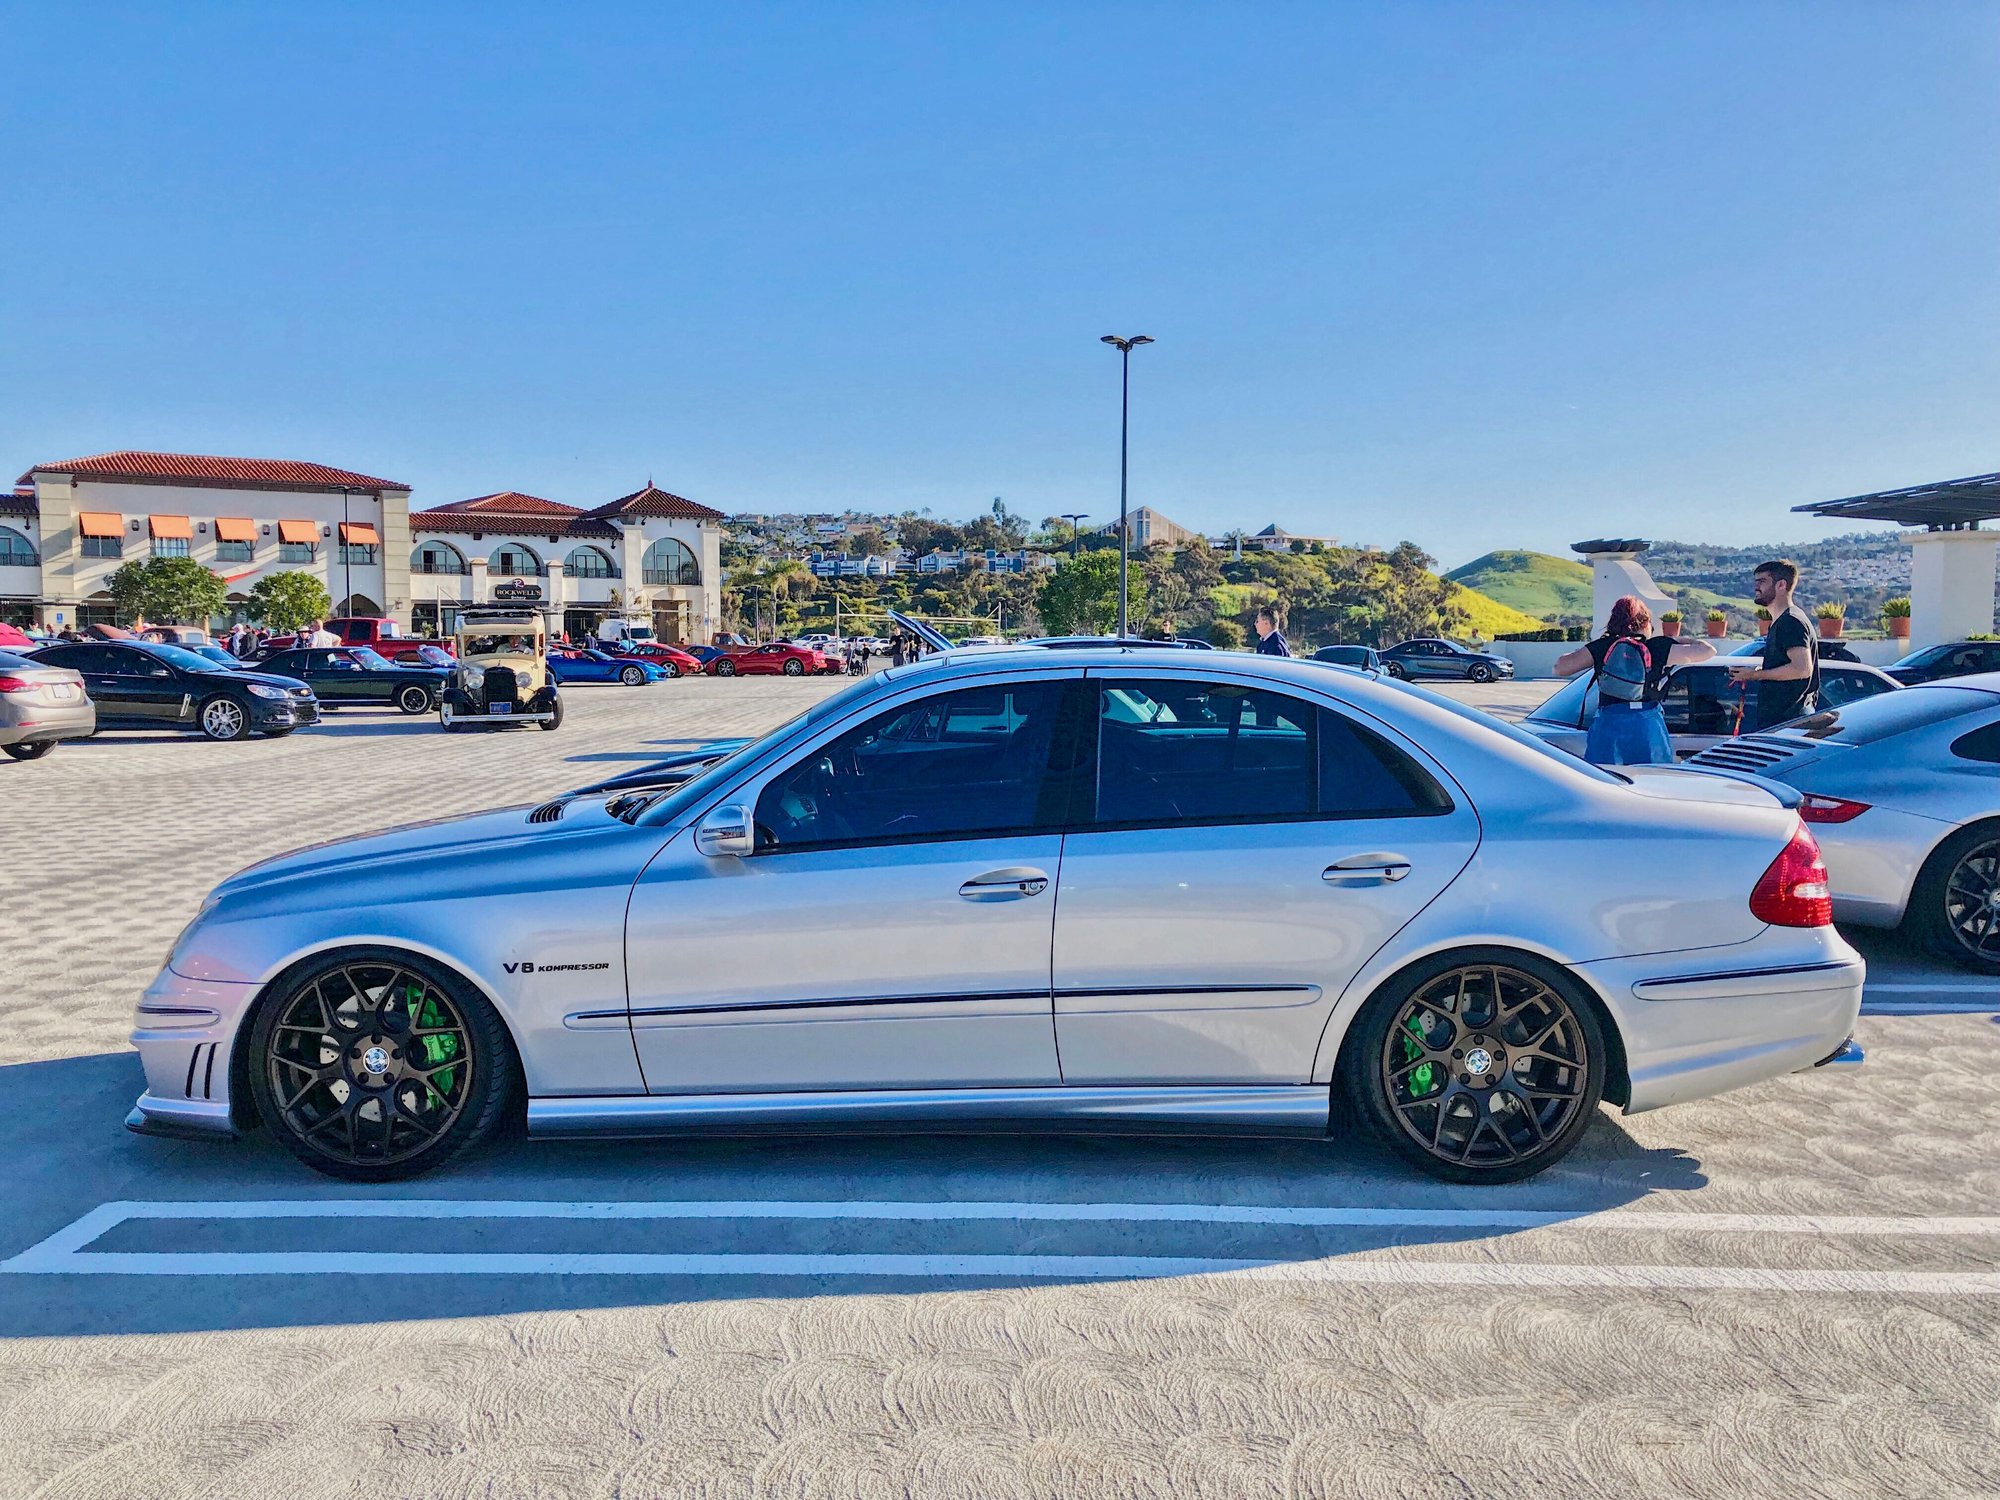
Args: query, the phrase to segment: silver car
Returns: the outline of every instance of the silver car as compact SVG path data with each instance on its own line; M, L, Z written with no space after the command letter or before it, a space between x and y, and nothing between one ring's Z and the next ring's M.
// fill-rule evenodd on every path
M1914 686L1810 716L1773 731L1721 743L1695 757L1691 764L1770 778L1806 793L1801 810L1825 852L1837 919L1871 927L1899 927L1936 955L1985 972L2000 972L2000 672Z
M520 1113L536 1136L875 1128L1167 1130L1322 1136L1350 1117L1418 1167L1456 1182L1512 1181L1561 1159L1608 1100L1633 1113L1848 1059L1864 965L1832 928L1817 852L1796 815L1758 785L1662 767L1612 776L1421 689L1304 660L1098 646L953 651L862 679L671 789L561 799L318 846L247 869L210 894L138 1007L136 1039L149 1084L127 1122L139 1132L234 1134L257 1119L305 1163L335 1176L379 1182L440 1165Z
M0 751L16 761L34 760L48 754L61 740L90 737L96 729L96 711L81 675L73 670L52 666L12 652L0 651Z

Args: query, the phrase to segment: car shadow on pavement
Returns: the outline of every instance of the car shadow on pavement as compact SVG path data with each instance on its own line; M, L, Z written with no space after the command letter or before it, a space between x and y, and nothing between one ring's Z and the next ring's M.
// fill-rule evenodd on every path
M0 1337L285 1327L737 1299L1058 1284L1092 1277L971 1272L945 1277L843 1272L765 1277L689 1270L595 1275L587 1270L467 1271L463 1257L513 1255L1158 1257L1278 1266L1381 1250L1503 1238L1521 1226L1420 1222L1429 1211L1524 1212L1561 1222L1707 1184L1699 1163L1681 1151L1644 1149L1606 1112L1569 1159L1528 1183L1472 1189L1430 1182L1365 1142L1084 1136L824 1136L589 1142L502 1141L417 1182L361 1187L311 1174L263 1133L215 1144L134 1137L121 1122L143 1082L136 1055L117 1053L0 1067L0 1149L9 1165L9 1213L0 1232ZM118 1252L151 1266L174 1254L400 1254L462 1258L438 1267L238 1267L238 1274L26 1273L7 1264L102 1204L233 1204L235 1216L127 1217L73 1248L76 1260ZM911 1214L898 1206L951 1204L1200 1205L1233 1209L1358 1208L1416 1215L1385 1224L1341 1225L1133 1216ZM815 1214L628 1219L564 1206L655 1203L822 1205ZM314 1217L286 1216L286 1203L375 1203L416 1199L394 1219L323 1209ZM424 1206L442 1200L535 1205L532 1216L443 1215ZM864 1205L859 1217L825 1205Z

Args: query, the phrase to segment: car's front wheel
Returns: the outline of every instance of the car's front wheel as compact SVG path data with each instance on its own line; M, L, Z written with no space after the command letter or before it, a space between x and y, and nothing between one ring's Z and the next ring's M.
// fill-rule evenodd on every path
M260 1117L284 1146L307 1165L332 1177L376 1183L410 1177L441 1165L496 1131L519 1091L519 1066L504 1026L483 995L434 964L384 950L370 948L319 958L281 977L256 1014L249 1036L249 1081Z
M2000 973L2000 823L1984 823L1965 828L1946 840L1927 860L1914 884L1904 922L1907 935L1935 956L1968 969L1986 973Z
M249 715L242 705L225 696L217 695L206 699L197 709L197 722L201 731L207 738L217 741L235 741L244 738L249 729Z
M737 675L737 668L733 661L726 658L717 663L716 670L717 675L725 677L732 677Z
M1472 666L1468 671L1467 676L1469 681L1480 684L1490 683L1494 678L1494 670L1483 662Z
M619 676L620 683L629 687L643 685L646 675L641 668L634 666L629 666L621 669Z
M1383 669L1390 677L1400 680L1407 680L1408 674L1405 668L1398 663L1392 661L1383 663Z
M417 684L407 684L398 691L396 702L398 707L404 714L413 716L427 712L432 705L432 695L429 689Z
M55 748L56 741L46 740L41 742L1 745L0 750L8 756L18 761L33 761L46 755Z
M1439 957L1408 969L1371 997L1342 1047L1338 1080L1355 1112L1397 1155L1431 1175L1458 1183L1507 1183L1537 1174L1570 1152L1590 1124L1603 1094L1609 1056L1601 1024L1572 981L1521 955L1472 951Z

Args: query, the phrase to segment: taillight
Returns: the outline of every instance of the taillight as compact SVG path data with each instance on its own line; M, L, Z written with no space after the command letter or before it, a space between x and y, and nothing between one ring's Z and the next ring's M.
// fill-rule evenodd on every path
M1805 794L1798 811L1806 824L1841 824L1851 821L1870 808L1868 804L1815 794Z
M1751 914L1770 925L1805 928L1831 925L1833 918L1828 874L1818 846L1811 833L1800 824L1787 845L1761 876L1749 899Z
M28 691L34 690L39 684L19 677L0 675L0 694Z

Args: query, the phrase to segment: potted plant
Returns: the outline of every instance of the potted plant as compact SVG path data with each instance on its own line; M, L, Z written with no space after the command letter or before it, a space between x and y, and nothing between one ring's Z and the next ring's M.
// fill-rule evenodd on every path
M1768 628L1773 618L1772 613L1768 607L1758 606L1753 613L1760 626Z
M1718 608L1711 608L1706 613L1705 619L1707 634L1710 638L1721 638L1725 635L1727 619L1725 612Z
M1681 633L1684 616L1680 611L1667 611L1662 614L1660 621L1663 633L1668 637L1678 637Z
M1911 602L1908 597L1895 597L1885 601L1882 611L1883 622L1892 639L1907 640L1910 634Z
M1841 637L1844 621L1844 605L1831 601L1824 601L1816 607L1815 613L1820 635L1823 639L1837 639Z

